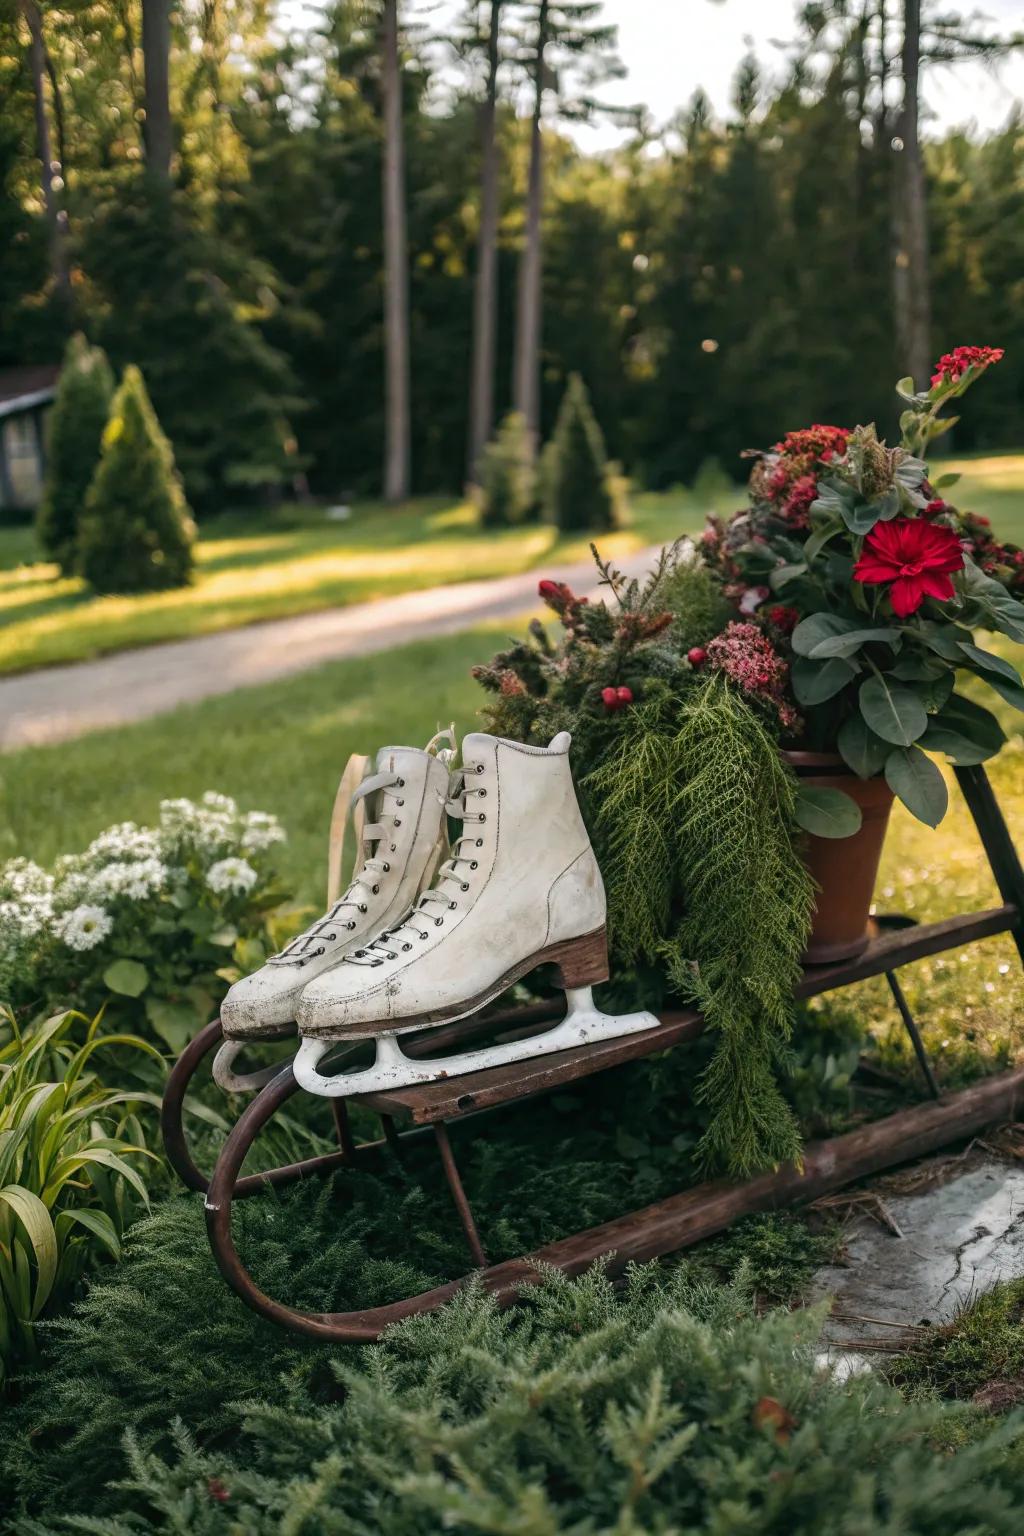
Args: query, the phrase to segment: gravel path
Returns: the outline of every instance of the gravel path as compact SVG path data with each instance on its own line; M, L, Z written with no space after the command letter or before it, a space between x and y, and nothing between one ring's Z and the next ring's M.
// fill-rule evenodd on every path
M516 576L454 584L357 605L252 625L226 632L132 650L76 665L47 668L0 680L0 752L73 739L88 732L152 717L179 705L291 675L333 660L368 654L424 638L456 632L482 622L521 613L536 602L538 572ZM587 591L594 590L594 566L590 561L545 573ZM656 550L647 549L615 562L630 575L647 569Z

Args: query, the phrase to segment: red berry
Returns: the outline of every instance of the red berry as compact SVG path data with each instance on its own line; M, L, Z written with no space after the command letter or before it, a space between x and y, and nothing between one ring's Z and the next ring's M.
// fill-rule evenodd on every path
M631 689L626 686L619 686L616 691L616 696L621 707L632 703L634 697Z
M707 653L704 647L697 646L690 649L687 654L687 658L694 668L699 668L703 666L707 657Z
M602 689L601 696L606 710L610 713L614 712L621 707L618 696L618 691L615 687L609 686Z

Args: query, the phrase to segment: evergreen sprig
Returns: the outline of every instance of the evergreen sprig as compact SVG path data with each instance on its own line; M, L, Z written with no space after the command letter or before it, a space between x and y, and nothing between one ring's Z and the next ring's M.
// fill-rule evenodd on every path
M814 887L794 844L796 786L767 727L723 678L713 676L688 693L676 710L668 696L632 712L607 760L584 781L596 817L614 950L627 961L661 957L675 991L700 1008L717 1038L717 1049L697 1091L713 1113L699 1150L702 1160L741 1176L800 1156L799 1130L775 1080L792 1026L792 996L809 930Z

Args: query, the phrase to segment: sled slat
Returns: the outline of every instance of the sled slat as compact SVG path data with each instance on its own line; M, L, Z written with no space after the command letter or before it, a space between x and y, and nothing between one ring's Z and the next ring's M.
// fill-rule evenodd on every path
M701 1015L694 1010L663 1013L658 1029L420 1085L362 1095L353 1100L384 1114L406 1117L418 1125L452 1119L530 1095L538 1094L697 1038L705 1028ZM1016 905L1007 904L930 923L882 931L861 955L849 961L806 968L795 994L804 999L867 979L952 947L1014 929L1019 920ZM428 1033L419 1049L424 1054L434 1054ZM550 1025L541 1022L529 1031L540 1033ZM510 1027L517 1016L511 1012L503 1017ZM537 1019L523 1010L523 1023Z

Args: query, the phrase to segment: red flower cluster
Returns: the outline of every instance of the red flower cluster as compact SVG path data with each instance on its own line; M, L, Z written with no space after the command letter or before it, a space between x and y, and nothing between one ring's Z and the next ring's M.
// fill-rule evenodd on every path
M862 553L854 568L854 578L861 583L889 585L893 611L899 617L905 617L919 610L927 595L944 602L955 595L950 573L964 568L962 543L953 531L936 523L902 517L877 524L866 536Z
M707 646L707 661L733 681L747 694L769 704L775 709L781 725L787 729L794 729L800 721L797 712L784 696L790 668L784 658L780 656L763 630L753 623L730 622L723 633L713 638Z
M849 429L814 423L811 427L788 432L782 440L774 445L775 452L787 457L807 458L813 461L822 460L827 461L834 457L841 457L845 454L850 433Z
M796 608L786 605L774 605L767 610L764 616L772 626L784 634L790 634L800 620L800 614Z
M958 382L970 367L985 368L1001 360L1004 355L1004 349L998 348L971 346L961 346L940 357L931 378L932 387L948 382Z

